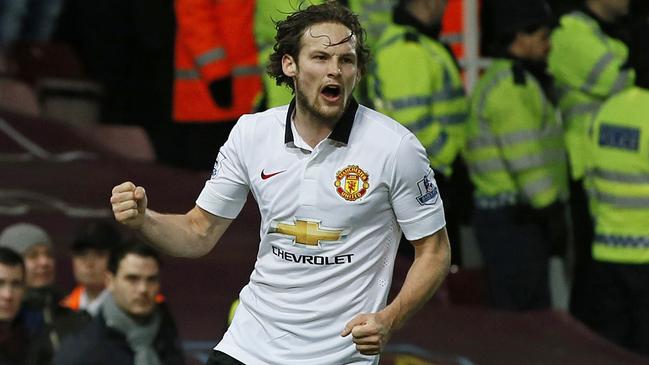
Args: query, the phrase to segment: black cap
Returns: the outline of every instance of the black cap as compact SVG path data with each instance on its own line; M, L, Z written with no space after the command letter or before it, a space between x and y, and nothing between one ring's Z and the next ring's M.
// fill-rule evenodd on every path
M109 251L114 247L121 243L122 238L120 233L115 226L106 222L92 222L82 227L72 244L71 249L73 253L79 253L87 249L105 250Z
M484 2L484 11L490 15L490 22L491 30L495 36L499 36L513 34L517 32L533 30L545 26L552 26L554 20L549 6L545 0L489 0Z

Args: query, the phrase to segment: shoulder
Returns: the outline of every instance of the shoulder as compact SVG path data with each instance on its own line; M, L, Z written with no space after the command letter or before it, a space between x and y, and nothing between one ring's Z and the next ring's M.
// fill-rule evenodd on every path
M395 24L391 24L386 28L373 51L373 53L377 55L377 58L381 58L381 56L392 57L396 57L403 56L401 52L417 53L421 53L426 51L431 40L421 34L413 28Z
M86 363L95 357L98 349L106 345L106 341L107 333L99 317L96 317L83 328L76 333L66 337L61 344L60 350L55 354L53 365L72 365Z
M279 124L283 125L286 119L286 115L288 111L288 105L284 105L259 112L251 114L245 114L240 117L235 126L235 128L248 130L257 129L264 129L275 128Z
M400 123L388 116L367 107L359 105L354 123L355 130L353 134L366 140L379 143L398 143L407 135L412 133ZM386 144L385 147L392 146Z
M644 117L649 111L649 90L633 86L612 96L606 101L602 105L597 119L615 119L619 115L625 115L630 112L631 114L638 115L643 115L639 119L643 120L642 124L647 125ZM637 113L640 111L647 111L644 113Z
M488 94L498 88L513 84L514 77L512 67L513 63L509 60L505 59L496 59L491 64L480 79L476 87L476 95L483 95Z
M583 12L579 11L574 11L566 14L561 17L559 21L560 27L570 29L588 28L589 29L598 29L599 27L597 21L588 15Z
M255 144L273 134L283 135L286 122L286 117L288 110L288 105L286 105L251 114L245 114L241 116L235 125L231 133L231 138L238 141L235 143Z
M86 326L90 320L90 318L85 312L77 312L69 308L63 306L57 305L54 311L54 327L60 336L64 337L70 334L75 333Z
M384 30L381 35L376 45L376 51L394 44L403 40L405 32L408 30L404 27L396 24L389 24Z
M181 340L178 334L175 322L171 312L166 305L162 304L159 307L162 318L159 330L154 343L155 349L164 364L183 364L183 354Z
M552 33L552 41L555 42L559 41L574 42L574 37L581 37L600 32L601 31L598 23L592 18L583 12L577 11L572 12L562 16L559 21L559 25Z

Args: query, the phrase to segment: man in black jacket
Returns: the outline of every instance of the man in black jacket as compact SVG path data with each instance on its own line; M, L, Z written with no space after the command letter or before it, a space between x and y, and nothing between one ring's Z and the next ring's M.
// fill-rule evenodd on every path
M54 359L54 365L79 365L83 364L104 365L170 365L185 364L175 324L168 311L157 299L160 287L160 259L157 253L149 247L140 243L132 243L116 249L111 255L109 261L108 287L110 294L104 302L98 314L86 328L63 343L61 350Z
M29 340L27 332L23 325L22 317L18 316L21 303L25 288L24 280L25 274L24 264L21 257L12 250L4 247L0 247L0 365L6 365L23 364L26 358L28 351Z

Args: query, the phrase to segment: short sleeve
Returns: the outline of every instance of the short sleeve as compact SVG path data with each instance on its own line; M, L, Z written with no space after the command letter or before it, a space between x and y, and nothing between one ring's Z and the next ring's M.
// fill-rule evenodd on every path
M241 118L232 130L227 141L220 149L218 153L211 177L206 183L196 202L198 206L212 214L229 219L234 219L239 214L245 203L249 190L249 181L245 164L245 159L243 153L245 150L245 134L244 127L248 124L254 122Z
M420 142L410 133L403 137L396 152L390 186L390 200L398 222L407 239L411 241L432 235L445 226L445 220L442 200L434 177L434 173L430 165L424 149Z

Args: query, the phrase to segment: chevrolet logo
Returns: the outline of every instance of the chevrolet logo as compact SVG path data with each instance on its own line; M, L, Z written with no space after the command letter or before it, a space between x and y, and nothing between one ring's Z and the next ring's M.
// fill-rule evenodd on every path
M294 237L295 242L304 245L314 247L321 247L320 244L323 241L335 242L340 240L347 236L348 232L344 229L336 229L321 227L320 222L321 221L305 219L294 219L294 223L282 223L272 222L269 233L276 233Z

